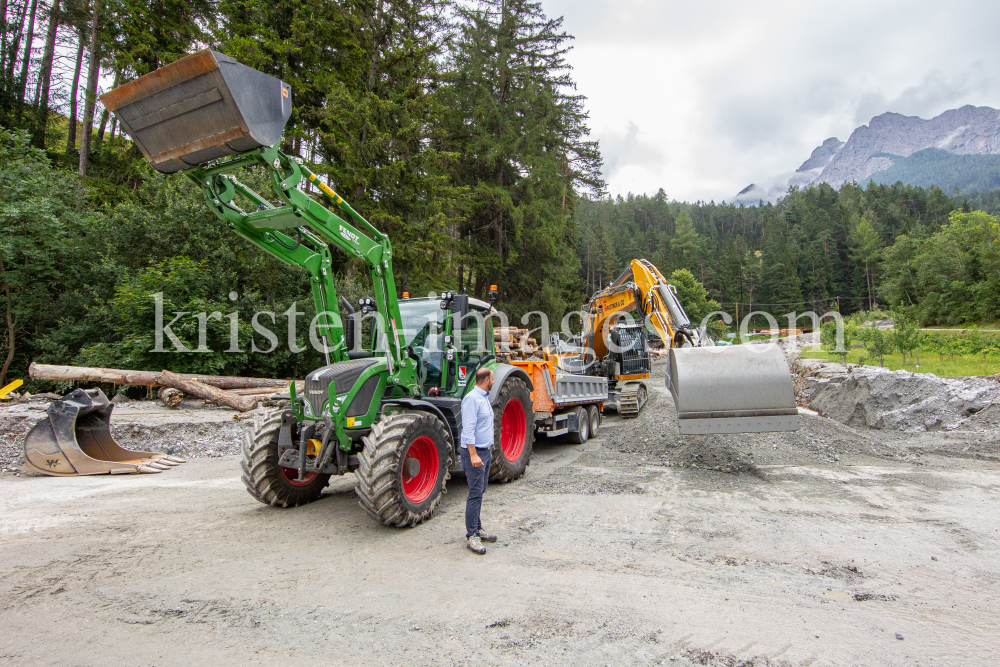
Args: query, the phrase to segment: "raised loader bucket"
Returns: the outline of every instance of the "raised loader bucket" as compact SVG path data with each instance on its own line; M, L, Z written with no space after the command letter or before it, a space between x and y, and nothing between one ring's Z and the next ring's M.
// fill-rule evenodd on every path
M127 450L116 444L110 432L110 417L114 406L99 389L86 390L76 389L61 399L54 402L47 408L47 418L37 423L27 434L24 445L25 469L44 474L58 476L109 474L156 473L185 461L159 453Z
M276 143L280 138L291 111L291 87L278 79L241 64L221 53L206 49L181 59L115 89L101 96L102 103L117 116L124 130L158 171L172 173L216 159Z
M776 344L688 348L670 348L668 384L675 402L681 434L694 434L793 431L800 427L791 374L783 352Z

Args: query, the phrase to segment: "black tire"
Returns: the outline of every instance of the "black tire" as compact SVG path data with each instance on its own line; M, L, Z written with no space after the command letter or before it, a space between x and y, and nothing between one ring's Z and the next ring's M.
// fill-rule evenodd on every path
M252 421L244 423L244 443L241 449L242 457L242 479L250 495L260 502L275 507L296 507L319 499L324 488L328 485L330 474L319 473L306 485L297 485L288 480L279 465L278 438L283 411L278 410L260 415L256 415Z
M601 413L596 405L590 405L588 409L590 420L590 437L596 437L601 421Z
M512 481L522 476L530 462L534 440L534 411L529 389L523 380L517 377L508 377L501 388L494 406L494 443L491 449L491 464L489 481L500 483ZM519 404L524 416L524 438L519 455L511 461L504 452L502 444L502 420L504 411L512 401ZM516 410L517 406L512 406L512 410Z
M571 443L578 444L583 444L590 438L590 417L589 410L585 407L581 407L577 409L577 414L579 429L578 431L567 434L567 438Z
M369 516L382 525L398 527L414 526L430 518L446 492L446 483L449 478L448 469L451 463L452 441L446 425L432 414L420 412L397 412L381 416L373 425L371 432L363 438L364 447L359 456L359 467L356 472L358 483L356 489L362 507ZM438 467L436 476L427 496L415 503L404 492L404 460L412 445L421 437L431 438L436 449Z

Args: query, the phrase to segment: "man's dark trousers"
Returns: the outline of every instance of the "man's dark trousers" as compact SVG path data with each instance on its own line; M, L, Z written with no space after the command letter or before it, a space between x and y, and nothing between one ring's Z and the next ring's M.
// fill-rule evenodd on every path
M472 465L468 449L461 447L460 456L462 467L468 481L469 491L465 515L467 531L467 539L483 528L480 521L480 513L483 494L487 486L491 461L491 448L485 448L475 448L483 463L482 467L476 467Z

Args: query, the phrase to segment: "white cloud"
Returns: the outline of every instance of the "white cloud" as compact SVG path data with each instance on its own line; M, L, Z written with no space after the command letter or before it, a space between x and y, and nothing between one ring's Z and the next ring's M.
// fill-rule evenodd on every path
M834 135L845 141L856 126L887 110L926 118L965 104L1000 107L1000 83L988 73L1000 68L1000 44L993 33L1000 17L1000 3L966 0L943 3L926 0L846 0L836 3L766 0L751 3L726 0L696 3L665 0L541 0L549 16L565 16L565 29L577 38L569 57L580 92L589 98L592 136L603 141L610 193L654 192L661 187L677 199L729 199L748 184L797 168L823 140Z

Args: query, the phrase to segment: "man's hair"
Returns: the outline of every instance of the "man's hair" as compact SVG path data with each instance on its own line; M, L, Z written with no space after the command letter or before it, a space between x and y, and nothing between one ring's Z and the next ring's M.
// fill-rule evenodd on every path
M476 373L476 385L482 384L489 378L492 373L491 369L485 368L480 368Z

